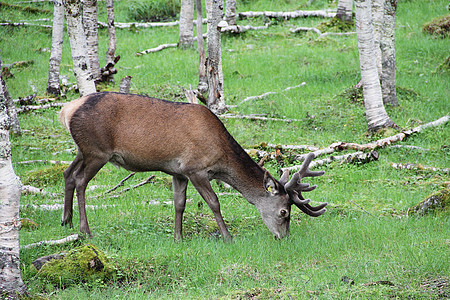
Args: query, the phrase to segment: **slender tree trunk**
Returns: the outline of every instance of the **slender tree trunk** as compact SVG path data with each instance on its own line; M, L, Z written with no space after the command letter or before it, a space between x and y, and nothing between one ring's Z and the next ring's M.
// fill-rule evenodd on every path
M101 77L100 75L99 56L98 33L98 28L97 5L97 0L83 0L83 24L86 36L87 49L91 71L95 82L99 82Z
M64 9L62 0L54 0L54 13L52 35L52 46L49 64L48 82L47 89L47 93L56 96L60 95L60 86L59 82L60 66L62 55L63 38L64 20Z
M380 43L382 58L381 57L382 69L382 75L381 80L383 100L385 105L398 106L398 102L396 94L396 69L395 46L395 20L396 16L397 0L385 0L385 12L383 26L383 33L381 39L381 45Z
M336 17L343 21L349 22L352 21L353 17L353 12L352 14L353 8L353 0L339 0L338 3L338 5Z
M19 135L21 135L21 130L19 121L17 111L12 98L6 86L6 84L2 77L0 75L0 94L4 96L6 100L6 103L7 113L10 119L10 128L13 133ZM0 63L0 72L1 70L1 61Z
M202 19L203 17L202 4L202 0L196 0L196 12L197 20L196 24L197 38L197 42L199 57L199 81L197 89L201 94L205 94L208 90L208 84L206 72L206 58L204 46L203 31Z
M106 0L107 17L108 35L109 44L108 45L108 49L106 53L106 65L114 63L115 58L116 44L116 32L114 22L115 17L114 14L114 0ZM108 76L108 81L114 81L114 79L113 74L112 74Z
M224 100L223 89L223 80L221 63L221 40L220 31L218 27L219 22L223 19L223 0L206 0L206 5L208 22L207 31L207 57L206 64L208 84L208 99L207 104L208 108L216 114L221 114L227 110Z
M194 5L194 0L181 0L180 20L179 27L179 41L178 46L182 48L193 48L193 39L194 35L193 30Z
M228 24L228 25L232 26L237 24L236 17L236 0L226 0L226 9L225 20Z
M381 50L380 46L381 38L383 31L384 9L384 4L385 0L372 0L372 7L371 12L372 10L373 33L374 39L374 51L376 58L376 62L377 68L379 75L380 80L381 78L382 71L381 56Z
M81 8L81 2L76 0L63 0L65 15L67 22L68 33L71 47L74 72L80 93L81 96L96 92L95 82L91 72L87 50L86 35L85 35L82 21Z
M382 98L380 82L379 80L374 49L374 43L371 8L371 0L355 0L356 16L356 24L360 62L361 74L366 115L369 131L376 131L382 128L393 126L395 125L388 115L384 107Z
M9 138L9 117L7 113L6 97L2 92L0 95L0 299L14 299L19 295L23 295L27 294L27 289L21 278L19 251L19 231L21 223L19 217L19 206L21 191L21 186L20 179L16 176L12 167L11 156L11 148Z

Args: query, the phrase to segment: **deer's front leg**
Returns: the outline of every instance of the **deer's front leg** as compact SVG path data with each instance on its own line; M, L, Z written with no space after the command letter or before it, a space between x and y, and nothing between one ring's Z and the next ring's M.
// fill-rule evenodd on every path
M173 176L173 193L175 212L175 223L174 240L179 242L182 238L182 224L183 214L185 209L186 199L186 192L188 181L185 177L181 177Z
M194 186L208 205L212 211L214 215L220 231L223 239L226 242L232 242L232 237L227 228L222 216L220 209L220 204L217 196L213 190L211 186L207 176L204 176L195 174L195 175L188 176Z

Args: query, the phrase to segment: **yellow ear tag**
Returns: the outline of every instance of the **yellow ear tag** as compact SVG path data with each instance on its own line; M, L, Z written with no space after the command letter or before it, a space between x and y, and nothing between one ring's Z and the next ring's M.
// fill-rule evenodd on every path
M272 192L272 186L268 186L267 188L267 192L268 190L271 194Z

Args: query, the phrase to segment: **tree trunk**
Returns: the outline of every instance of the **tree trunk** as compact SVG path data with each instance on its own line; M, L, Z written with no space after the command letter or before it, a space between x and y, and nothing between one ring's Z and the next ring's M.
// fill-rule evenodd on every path
M87 50L88 52L89 62L93 78L94 78L95 82L99 82L101 77L100 74L99 58L98 31L97 3L97 0L83 0L83 24L86 36Z
M237 25L236 18L236 0L226 0L226 8L225 21L229 24L227 25L232 26Z
M221 114L227 110L224 100L223 91L223 80L221 63L221 38L218 26L219 22L223 19L223 0L206 0L207 17L208 21L207 32L207 58L206 63L208 86L208 99L207 104L208 108L216 114Z
M197 20L196 24L197 38L197 42L199 57L199 81L197 89L201 94L205 94L208 90L208 84L206 72L206 58L204 46L203 31L202 19L203 17L202 4L202 0L196 0L196 10Z
M0 76L0 95L2 95L5 97L6 101L7 114L9 115L10 128L14 134L21 135L21 130L19 121L16 107L15 106L12 98L6 86L6 84L4 80ZM0 71L1 69L1 60L0 62Z
M364 100L366 112L366 118L368 125L369 131L376 131L382 128L393 126L395 125L388 115L384 107L382 98L381 89L376 63L376 59L374 55L374 41L370 0L355 0L356 16L356 24L358 43L360 63Z
M106 53L106 65L114 63L115 59L116 43L116 32L114 22L115 17L114 14L114 0L106 0L107 17L108 35L109 44L108 45L108 49ZM111 81L110 82L114 81L114 78L112 73L110 76L109 74L107 81Z
M380 43L382 58L381 56L382 70L381 82L382 88L383 101L385 105L398 106L398 102L396 94L396 69L395 46L395 20L396 16L397 0L385 0L385 10L383 26L383 33L381 37L381 45Z
M81 96L96 92L95 82L91 72L87 50L86 35L85 35L82 21L81 8L81 2L76 0L63 0L65 15L67 22L68 33L71 47L74 72L80 93Z
M193 30L194 5L194 0L181 0L180 20L179 27L179 41L178 46L181 48L193 48L193 39L194 35Z
M16 176L12 167L11 156L11 150L9 138L9 117L7 113L6 96L2 93L0 96L0 296L2 299L15 298L19 295L23 295L27 293L27 289L21 278L19 251L19 231L21 223L19 217L19 206L21 191L21 184L19 178Z
M48 82L47 89L47 93L56 96L60 95L60 86L59 81L60 67L62 55L63 38L64 20L64 9L63 5L62 0L54 0L54 13L52 35L52 46L49 64Z
M374 45L374 53L376 57L376 62L379 78L381 79L382 70L381 57L381 51L380 44L381 38L383 31L384 9L384 4L385 0L372 0L372 10L371 8L372 14L373 29Z
M340 19L342 21L351 22L353 18L353 12L352 14L353 8L353 0L339 0L338 3L338 5L336 17Z

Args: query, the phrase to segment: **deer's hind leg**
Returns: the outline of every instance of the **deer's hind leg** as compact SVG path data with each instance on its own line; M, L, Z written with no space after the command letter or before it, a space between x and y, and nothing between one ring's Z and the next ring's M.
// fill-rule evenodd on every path
M83 162L82 154L79 150L74 160L67 169L63 172L65 183L64 209L63 212L61 226L68 225L72 228L73 204L73 200L75 188L75 173L80 167Z

